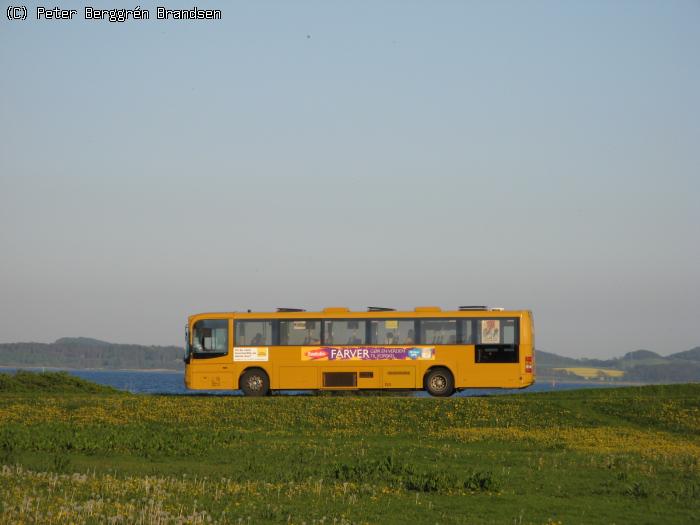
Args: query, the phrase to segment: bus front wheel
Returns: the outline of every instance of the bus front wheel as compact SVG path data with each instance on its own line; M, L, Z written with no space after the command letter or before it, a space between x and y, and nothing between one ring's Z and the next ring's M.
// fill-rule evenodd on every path
M424 384L426 389L430 395L438 397L450 397L454 392L454 379L451 372L445 368L437 368L430 371L425 377Z
M260 397L268 394L270 385L268 376L262 369L251 369L244 372L239 381L240 388L246 396Z

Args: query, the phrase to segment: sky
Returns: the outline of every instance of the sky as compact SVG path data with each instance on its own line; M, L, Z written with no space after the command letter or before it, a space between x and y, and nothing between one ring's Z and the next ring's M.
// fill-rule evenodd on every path
M64 336L87 336L120 343L183 344L185 317L201 311L272 310L279 306L304 308L437 305L449 310L466 303L534 310L538 348L568 356L609 357L642 348L668 354L700 345L700 3L695 1L543 2L271 1L198 3L199 8L221 8L220 21L156 21L155 5L190 9L193 3L164 1L139 5L151 9L151 20L116 23L82 20L82 7L136 7L117 2L60 2L80 12L74 21L8 20L3 2L0 42L0 342L51 341Z

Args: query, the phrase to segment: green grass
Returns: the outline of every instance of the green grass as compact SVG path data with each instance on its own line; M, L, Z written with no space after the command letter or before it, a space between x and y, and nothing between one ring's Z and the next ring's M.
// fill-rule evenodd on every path
M425 399L394 397L280 397L260 399L74 393L41 391L0 393L0 488L0 522L79 523L208 523L411 523L694 523L700 511L700 385L673 385L475 398Z

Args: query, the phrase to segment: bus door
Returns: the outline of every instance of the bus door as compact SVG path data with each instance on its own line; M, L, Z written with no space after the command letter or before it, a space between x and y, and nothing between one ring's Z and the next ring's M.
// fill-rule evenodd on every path
M194 322L192 330L192 342L189 349L189 364L188 362L190 388L211 389L234 389L233 368L229 361L229 321L225 319L207 319Z

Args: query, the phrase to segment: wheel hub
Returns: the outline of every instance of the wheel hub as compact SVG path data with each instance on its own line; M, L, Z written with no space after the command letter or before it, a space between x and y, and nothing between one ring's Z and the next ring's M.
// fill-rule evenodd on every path
M431 378L430 385L433 391L442 391L446 389L447 383L445 376L434 376Z
M248 386L251 390L258 391L262 389L263 383L263 379L259 376L253 376L248 379Z

